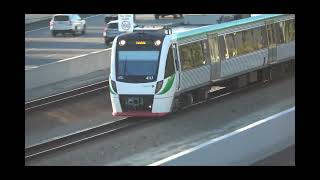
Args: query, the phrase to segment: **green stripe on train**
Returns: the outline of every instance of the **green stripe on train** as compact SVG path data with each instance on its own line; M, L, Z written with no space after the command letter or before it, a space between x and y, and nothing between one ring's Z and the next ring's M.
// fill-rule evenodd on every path
M168 81L167 81L165 86L163 90L159 93L157 94L160 95L161 95L169 91L171 88L173 84L175 78L175 74L171 75L168 79Z

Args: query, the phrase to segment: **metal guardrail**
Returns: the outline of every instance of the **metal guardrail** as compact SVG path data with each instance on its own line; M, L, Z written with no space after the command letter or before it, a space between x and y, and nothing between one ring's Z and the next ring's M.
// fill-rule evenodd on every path
M104 80L97 83L92 84L78 88L48 96L30 101L25 103L25 112L38 108L51 104L59 102L65 100L83 95L97 91L101 90L102 89L106 89L108 86L108 80Z
M25 161L35 159L33 158L38 158L44 155L55 152L55 151L64 149L77 144L84 143L104 135L109 135L116 132L126 128L135 126L145 122L150 121L150 119L142 119L131 117L125 117L125 118L109 123L105 123L101 125L75 132L67 135L54 138L48 141L45 141L25 148Z

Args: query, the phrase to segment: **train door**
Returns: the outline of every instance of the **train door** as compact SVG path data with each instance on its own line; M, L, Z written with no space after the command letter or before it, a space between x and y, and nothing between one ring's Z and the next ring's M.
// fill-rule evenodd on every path
M271 64L277 60L277 51L276 36L275 31L274 24L271 23L273 22L267 22L266 24L266 28L268 44L268 64Z
M211 80L214 81L218 80L220 78L221 66L219 54L218 41L218 35L216 34L209 34L208 37L209 48L211 64Z
M172 49L174 58L175 70L177 74L176 78L177 78L177 85L176 87L178 91L180 88L180 76L181 68L178 57L179 57L178 52L178 48L176 43L173 43L172 45Z

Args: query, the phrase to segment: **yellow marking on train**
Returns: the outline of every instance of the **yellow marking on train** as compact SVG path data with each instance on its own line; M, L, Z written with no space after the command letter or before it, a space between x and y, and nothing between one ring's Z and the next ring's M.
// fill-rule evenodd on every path
M136 44L146 44L146 42L144 41L136 41Z

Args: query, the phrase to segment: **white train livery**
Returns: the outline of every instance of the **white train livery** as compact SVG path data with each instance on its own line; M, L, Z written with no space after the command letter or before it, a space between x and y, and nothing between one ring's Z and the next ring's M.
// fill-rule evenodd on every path
M256 81L264 76L268 67L280 63L293 61L295 57L295 16L286 14L266 14L224 23L194 28L178 28L172 33L146 32L141 31L116 36L112 46L109 85L110 94L114 116L162 116L174 111L182 106L189 105L195 102L205 100L212 84L222 82L242 76L249 83Z

